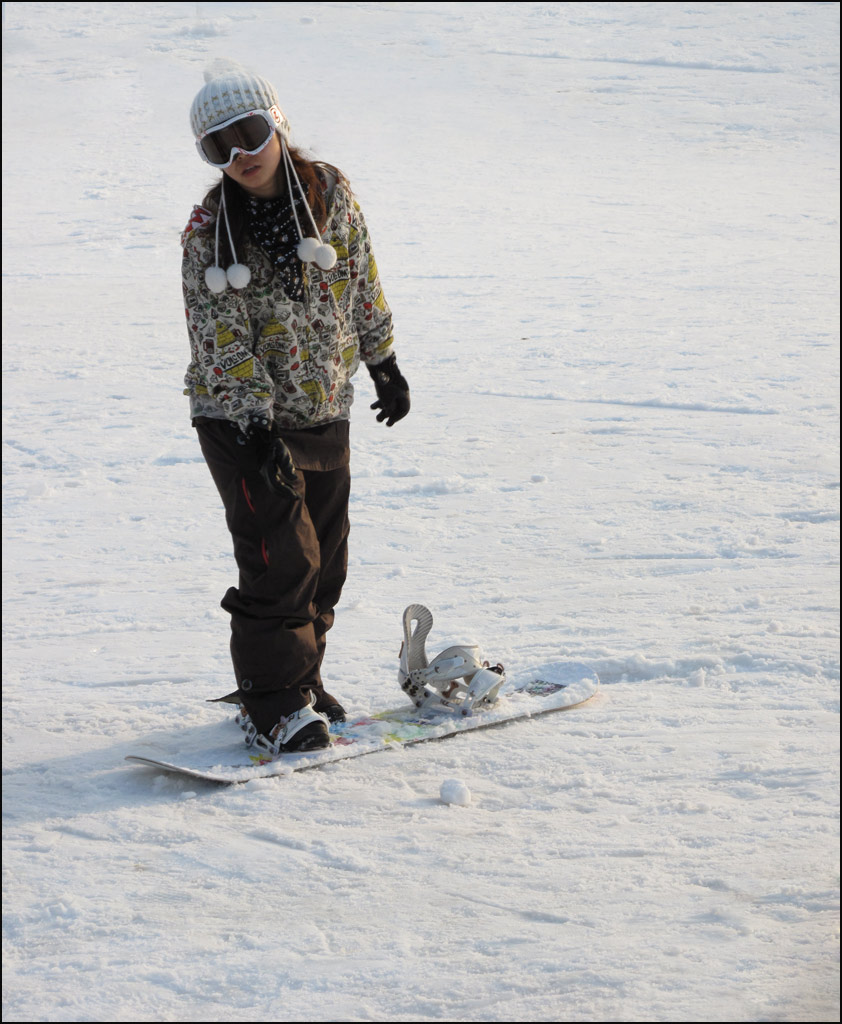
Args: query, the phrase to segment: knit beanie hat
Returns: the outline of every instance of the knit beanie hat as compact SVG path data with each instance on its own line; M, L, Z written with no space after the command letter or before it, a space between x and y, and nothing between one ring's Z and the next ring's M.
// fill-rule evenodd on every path
M268 110L273 106L280 107L276 90L265 78L251 73L234 62L217 59L204 74L206 84L195 97L190 112L191 127L195 136L238 115L259 109ZM290 127L284 115L279 128L284 137L289 139Z

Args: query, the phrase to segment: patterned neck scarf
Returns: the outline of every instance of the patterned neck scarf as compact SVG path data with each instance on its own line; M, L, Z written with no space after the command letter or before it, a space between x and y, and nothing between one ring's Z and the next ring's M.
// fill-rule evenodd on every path
M259 199L253 196L248 197L246 206L251 238L264 250L281 278L285 290L293 301L303 301L305 293L302 264L296 253L299 238L295 222L290 194L286 190L281 196L265 199ZM296 212L302 225L309 224L309 219L299 200ZM303 184L305 194L309 193L309 185Z

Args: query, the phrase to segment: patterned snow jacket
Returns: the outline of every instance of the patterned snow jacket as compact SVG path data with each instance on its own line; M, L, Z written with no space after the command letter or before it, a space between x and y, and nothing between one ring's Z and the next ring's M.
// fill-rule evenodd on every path
M304 264L305 301L296 303L287 296L265 252L250 242L237 257L251 269L251 282L243 289L214 294L205 285L205 269L214 264L214 211L196 206L183 236L183 288L192 359L185 377L185 394L190 396L191 415L233 420L246 429L251 414L271 410L274 421L283 428L301 429L348 418L353 398L351 379L361 360L374 366L392 354L392 317L384 298L363 214L346 185L335 184L322 237L337 251L338 261L330 271L322 271L313 263Z

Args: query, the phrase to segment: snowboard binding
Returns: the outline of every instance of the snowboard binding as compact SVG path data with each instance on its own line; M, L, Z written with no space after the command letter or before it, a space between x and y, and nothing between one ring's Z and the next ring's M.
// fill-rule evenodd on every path
M467 716L494 704L506 679L503 665L491 666L489 662L482 660L480 649L474 645L453 646L445 650L430 662L426 656L425 643L433 624L433 615L424 605L412 604L403 613L403 639L398 677L401 687L417 708L456 713Z

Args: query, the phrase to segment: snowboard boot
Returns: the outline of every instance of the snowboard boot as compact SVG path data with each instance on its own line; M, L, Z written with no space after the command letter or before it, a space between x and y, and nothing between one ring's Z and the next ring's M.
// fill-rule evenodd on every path
M324 715L330 723L340 723L346 721L346 714L344 709L337 699L323 690L317 691L314 688L311 692L315 698L314 709L317 713ZM221 697L212 699L207 702L236 704L240 706L241 713L245 715L245 710L242 706L243 693L238 689Z
M313 705L312 700L302 708L286 716L282 716L278 723L266 734L258 732L250 718L245 707L241 706L235 720L246 733L245 743L249 747L254 746L274 757L284 754L295 753L324 749L330 746L327 716L316 711Z
M340 723L346 721L346 714L344 709L337 699L330 694L323 690L317 692L311 691L315 697L315 701L313 707L316 712L323 715L328 719L329 723Z

